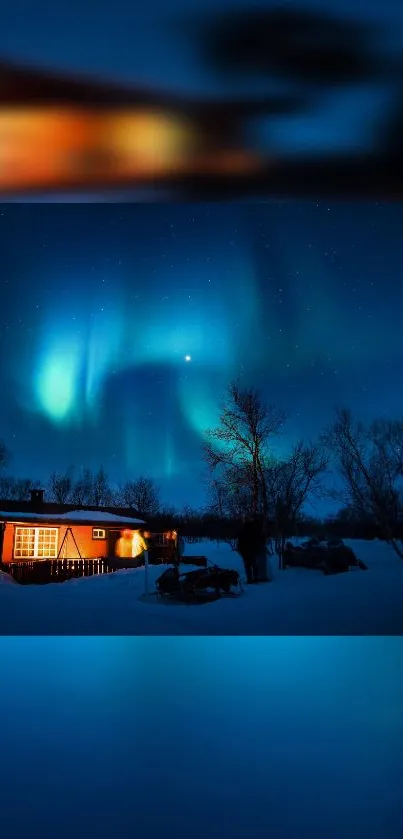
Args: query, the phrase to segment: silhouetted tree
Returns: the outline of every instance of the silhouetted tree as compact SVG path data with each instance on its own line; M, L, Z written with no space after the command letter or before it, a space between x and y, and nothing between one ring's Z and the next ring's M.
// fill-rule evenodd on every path
M178 511L176 509L174 505L166 504L161 505L160 514L161 515L168 517L174 517L178 515Z
M329 456L324 450L322 444L310 442L306 444L302 441L298 441L293 447L290 454L286 458L278 460L273 459L266 469L266 483L268 496L270 500L276 527L276 547L281 563L286 537L291 535L304 506L312 497L323 497L324 493L322 480L329 463Z
M151 478L140 477L136 480L126 482L120 489L117 496L118 502L121 506L129 508L144 516L154 516L158 514L161 506L159 490Z
M367 425L354 419L350 411L346 409L338 409L336 421L323 437L337 465L343 481L343 487L338 496L362 518L374 520L378 525L383 536L393 547L398 556L403 559L402 523L403 519L403 420L379 420Z
M31 496L31 491L39 486L41 482L35 481L29 478L23 478L15 480L15 496L17 500L30 500Z
M87 469L82 469L81 475L74 483L71 494L71 502L80 506L92 504L93 484L93 476L91 470Z
M253 501L254 489L253 466L237 465L221 466L215 469L215 477L211 479L208 488L209 499L208 512L221 517L240 519L244 513L253 513ZM259 496L265 495L264 489Z
M113 503L113 492L110 486L108 475L103 466L101 466L93 477L92 481L91 504L98 506L106 506Z
M0 469L1 469L5 468L8 464L10 457L9 451L4 443L0 441Z
M0 498L6 500L12 499L14 497L15 485L15 479L11 476L4 474L0 474Z
M35 489L38 483L28 478L19 478L17 479L12 476L2 475L0 478L0 497L5 500L22 501L29 501L31 496L30 495L32 489Z
M73 477L72 470L68 470L65 474L54 472L50 476L47 489L51 499L57 503L64 504L68 503L72 499L73 485Z
M242 487L249 498L249 510L254 514L260 509L267 513L267 499L265 479L265 464L268 456L270 443L279 435L285 419L285 414L274 405L265 403L258 391L250 388L241 388L238 383L232 382L229 386L226 398L221 410L219 424L216 428L208 429L205 434L204 456L208 467L212 482L217 481L216 487L220 486L221 500L226 486L227 490L226 504L229 511L232 499Z

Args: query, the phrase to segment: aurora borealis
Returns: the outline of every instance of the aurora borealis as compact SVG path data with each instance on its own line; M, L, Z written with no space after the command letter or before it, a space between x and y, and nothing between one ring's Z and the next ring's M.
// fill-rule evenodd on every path
M230 379L237 375L289 411L289 421L279 447L287 447L297 436L315 436L331 418L334 404L347 404L365 418L380 412L397 415L403 406L398 384L403 354L400 337L403 295L399 282L403 261L400 240L403 212L400 206L290 203L250 206L244 205L4 205L0 211L1 297L0 329L2 404L0 435L11 450L13 473L44 481L51 470L104 464L114 484L145 473L157 481L166 500L176 504L204 502L202 447L203 430L216 422L221 398Z

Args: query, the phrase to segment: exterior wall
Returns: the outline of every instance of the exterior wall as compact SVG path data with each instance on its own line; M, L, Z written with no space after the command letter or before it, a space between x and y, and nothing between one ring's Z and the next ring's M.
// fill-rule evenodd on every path
M108 529L106 529L106 540L92 539L93 527L97 528L97 524L92 525L71 525L71 530L73 533L82 558L85 559L95 559L108 556ZM3 549L1 561L6 564L14 561L23 562L36 561L23 559L13 560L13 551L15 527L57 527L58 531L58 550L59 550L66 532L68 525L57 525L51 522L47 523L41 521L37 523L33 522L26 522L24 525L7 522L5 528L3 543ZM67 535L67 543L63 548L60 558L72 559L79 558L75 545L70 533Z

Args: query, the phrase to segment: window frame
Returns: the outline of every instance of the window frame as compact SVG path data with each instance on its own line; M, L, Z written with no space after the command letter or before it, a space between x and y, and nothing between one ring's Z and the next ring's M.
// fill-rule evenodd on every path
M97 541L106 541L107 537L106 530L105 528L96 527L92 527L92 540ZM96 533L98 534L102 533L104 535L95 535Z
M162 532L158 533L152 534L152 543L154 547L162 548L167 546L169 542L168 538L167 540L166 532Z
M59 527L32 525L16 525L14 530L13 559L22 561L26 560L57 559L58 555L58 537ZM52 549L45 554L43 544L46 540L46 535L48 542L52 544ZM30 547L32 540L32 530L33 532L33 552L29 552L29 555L24 556L22 551L30 551ZM18 548L19 535L21 538L21 542ZM26 535L25 546L24 545L24 534ZM42 552L41 556L39 553L40 549ZM42 539L42 548L41 545L41 537Z

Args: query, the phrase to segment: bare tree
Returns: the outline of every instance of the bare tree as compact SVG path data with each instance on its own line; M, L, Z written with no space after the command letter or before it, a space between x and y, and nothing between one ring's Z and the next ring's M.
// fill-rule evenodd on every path
M329 455L325 452L321 443L311 443L306 444L301 440L294 445L289 456L282 460L273 460L266 470L266 485L272 513L276 527L276 550L279 556L280 568L282 564L282 558L286 537L295 526L305 504L313 497L323 497L324 493L322 480L329 463Z
M2 474L0 477L0 498L6 500L11 500L14 498L15 488L15 479L11 476Z
M5 500L24 501L30 500L30 496L31 490L35 488L38 484L34 480L21 478L17 479L11 476L4 475L0 477L0 497Z
M93 489L93 483L94 479L91 470L87 469L83 469L79 478L75 482L72 488L71 497L71 502L80 506L87 505L92 503Z
M210 482L209 488L209 494L210 502L207 508L207 513L218 517L222 520L227 519L232 521L241 519L246 511L250 511L251 503L251 489L248 479L242 474L242 470L231 467L227 467L226 473L219 478L217 474ZM237 538L233 536L222 540L230 545L232 550L236 550Z
M85 505L102 506L106 506L113 503L114 499L114 494L109 482L108 474L102 465L95 474L89 469L83 469L81 475L72 486L70 496L71 502L81 506Z
M25 501L29 501L31 497L31 491L35 489L42 484L40 481L35 481L29 478L23 478L19 479L16 479L15 486L15 496L16 500Z
M123 506L131 509L144 516L156 516L160 511L161 504L159 489L151 479L142 476L135 481L127 481L120 489L118 495L119 503Z
M218 477L214 477L210 482L208 489L209 493L209 498L208 511L223 518L228 517L228 490L226 482Z
M100 466L99 471L93 476L91 504L92 503L97 506L106 506L113 502L113 493L109 483L109 478L103 466Z
M166 520L170 521L178 517L179 514L176 508L173 505L165 504L161 506L158 516Z
M250 388L242 388L234 381L229 387L220 415L220 422L217 427L206 431L206 442L204 448L204 455L212 480L218 479L221 484L225 481L228 487L228 495L236 495L241 483L245 490L250 489L250 511L255 514L261 509L266 515L268 506L265 479L265 464L268 456L270 442L280 434L285 418L285 413L272 404L266 405L258 391Z
M0 469L2 469L7 466L9 461L10 455L8 450L6 446L3 442L0 441Z
M73 489L73 481L72 470L68 470L65 474L54 472L51 475L48 484L48 490L51 500L61 504L65 504L71 501Z
M244 514L252 513L253 481L251 474L252 470L249 466L220 466L215 468L214 477L210 478L208 490L210 500L208 511L222 518L240 519Z
M367 426L355 420L348 409L338 409L336 421L326 434L324 439L337 463L343 483L339 498L362 517L370 518L377 523L384 537L393 547L398 556L403 559L403 545L400 532L403 520L403 421L378 420Z
M196 518L199 514L198 510L187 504L185 504L180 513L182 520L186 521L189 520Z

